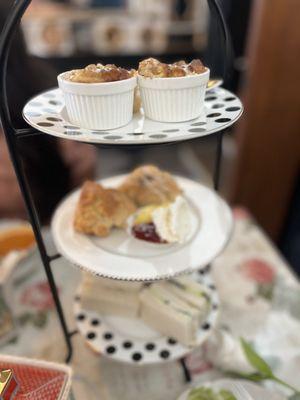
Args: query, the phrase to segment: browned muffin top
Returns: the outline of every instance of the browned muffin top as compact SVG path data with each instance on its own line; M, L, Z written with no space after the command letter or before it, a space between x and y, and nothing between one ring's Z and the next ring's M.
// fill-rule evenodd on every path
M111 82L123 80L128 79L134 76L136 71L132 69L133 70L128 70L117 66L113 64L102 65L101 63L89 65L82 69L79 69L68 72L65 76L65 79L72 82L83 83L96 83Z
M199 59L192 60L190 63L187 63L183 60L169 64L163 63L158 60L154 58L149 58L139 63L139 67L138 71L139 75L150 78L154 78L161 77L159 78L174 77L180 77L204 73L207 69L202 63Z

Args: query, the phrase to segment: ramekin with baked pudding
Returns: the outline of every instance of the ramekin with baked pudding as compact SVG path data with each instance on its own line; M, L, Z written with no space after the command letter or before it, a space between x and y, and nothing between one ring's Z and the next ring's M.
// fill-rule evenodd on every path
M189 63L181 61L171 64L165 64L153 58L150 58L140 62L138 72L138 82L140 90L143 107L146 117L156 121L165 122L181 122L191 120L200 116L203 111L204 105L204 98L210 72L208 68L204 66L200 60L194 60Z
M133 110L134 92L137 82L135 74L135 70L127 70L116 66L112 64L105 65L99 64L93 64L81 69L64 72L58 76L58 84L64 95L66 107L70 122L75 125L84 128L98 130L114 129L126 125L132 118Z

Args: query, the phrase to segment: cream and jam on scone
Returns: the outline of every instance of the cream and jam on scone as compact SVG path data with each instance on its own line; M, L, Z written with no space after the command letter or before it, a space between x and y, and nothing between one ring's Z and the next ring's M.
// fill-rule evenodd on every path
M73 70L66 74L65 79L66 79L72 82L83 83L97 83L114 82L123 80L131 78L135 76L136 71L132 69L133 70L128 70L117 66L113 64L102 65L101 63L89 65L82 69Z
M143 207L136 212L134 216L130 220L130 226L132 235L139 239L151 242L164 244L171 243L184 243L190 235L191 229L191 221L193 217L190 207L186 199L182 196L177 196L175 201L166 203L161 205L151 205Z
M199 58L188 63L184 61L179 61L172 64L163 63L154 58L150 58L140 62L138 70L138 82L145 116L153 120L161 122L181 122L191 120L197 118L203 113L204 107L204 99L206 88L209 78L209 69L203 65Z
M152 165L146 165L138 168L129 175L120 187L120 190L124 192L139 208L134 215L130 217L128 222L130 233L138 239L156 243L183 243L189 235L191 225L192 213L189 204L182 195L182 190L170 174Z
M149 58L139 63L138 73L142 76L149 78L167 78L181 77L204 73L207 69L202 63L199 59L192 60L190 63L187 63L183 60L169 64L163 63L154 58Z

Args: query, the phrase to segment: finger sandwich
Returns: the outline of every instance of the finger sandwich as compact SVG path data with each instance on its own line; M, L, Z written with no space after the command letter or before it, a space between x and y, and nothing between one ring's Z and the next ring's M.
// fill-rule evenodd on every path
M187 346L192 346L196 345L197 333L203 311L194 306L174 293L174 291L170 290L170 285L165 283L158 283L142 290L140 297L141 305L140 314L143 321L154 329L166 336L177 339L181 343Z
M81 302L83 309L85 309L107 315L115 315L125 317L132 317L130 318L138 317L139 309L139 292L143 283L135 282L120 282L108 280L109 279L96 278L92 276L85 275L81 288Z

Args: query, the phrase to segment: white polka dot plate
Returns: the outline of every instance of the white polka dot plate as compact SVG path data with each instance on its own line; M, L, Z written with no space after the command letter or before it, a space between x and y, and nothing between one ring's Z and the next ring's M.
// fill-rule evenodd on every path
M23 115L28 124L40 131L57 137L74 140L92 143L107 144L150 144L172 142L192 139L198 137L202 137L226 129L239 119L243 110L242 102L233 93L221 88L216 88L207 92L205 100L204 114L198 118L187 122L179 123L164 123L153 121L144 117L142 108L139 113L135 113L131 122L126 126L113 130L101 131L85 129L79 126L75 126L68 121L68 116L64 104L64 100L62 92L58 89L49 90L35 97L27 103L23 111Z
M80 301L80 294L75 299L74 311L78 329L86 340L88 344L95 352L121 362L131 363L139 365L143 365L175 360L179 359L190 353L194 349L182 345L172 338L168 338L153 330L138 319L101 315L95 312L82 309ZM193 276L195 280L202 284L210 300L211 305L210 310L205 320L199 328L197 335L197 347L201 346L215 327L218 319L219 300L217 292L209 273L209 267L199 273L194 273Z
M118 229L112 230L109 236L104 238L93 237L75 232L73 225L74 212L80 193L80 189L69 195L58 207L52 221L52 234L58 250L65 258L75 265L93 274L114 279L138 281L151 281L170 278L177 275L206 267L225 247L231 235L233 224L231 208L214 191L203 185L188 179L180 177L175 177L179 185L183 190L186 198L190 204L194 216L190 238L184 244L155 244L136 239L124 229ZM100 181L106 187L116 187L122 182L125 176L118 176Z

